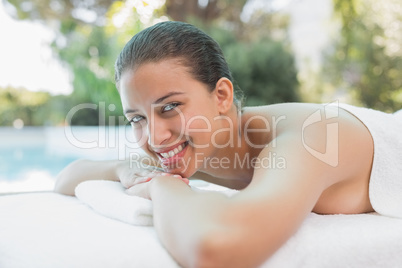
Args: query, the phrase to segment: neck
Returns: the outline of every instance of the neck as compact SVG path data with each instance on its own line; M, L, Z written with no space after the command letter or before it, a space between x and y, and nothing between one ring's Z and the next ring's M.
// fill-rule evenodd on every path
M229 141L227 146L221 149L217 149L215 155L209 160L211 160L204 170L201 171L215 177L226 179L239 180L249 183L251 180L253 175L254 169L252 165L252 159L258 156L262 149L261 146L255 146L255 142L260 138L249 135L244 131L244 124L247 120L249 116L242 115L231 122L233 122L231 136L229 133L226 140Z

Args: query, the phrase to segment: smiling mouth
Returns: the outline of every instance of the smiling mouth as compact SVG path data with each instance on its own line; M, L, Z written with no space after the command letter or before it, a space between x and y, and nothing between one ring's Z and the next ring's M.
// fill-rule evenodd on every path
M178 154L186 148L188 144L188 142L186 141L174 149L171 150L167 152L161 153L157 153L160 157L166 159L171 158Z

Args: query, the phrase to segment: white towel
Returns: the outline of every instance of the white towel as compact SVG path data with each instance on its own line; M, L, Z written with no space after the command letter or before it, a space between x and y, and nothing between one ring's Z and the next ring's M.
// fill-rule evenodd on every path
M0 196L0 268L24 267L35 268L85 268L89 267L104 268L148 267L180 268L161 244L153 227L135 226L105 217L96 213L76 198L54 193L31 193L27 194L9 195ZM284 267L289 268L317 268L362 267L367 268L390 267L402 267L402 220L378 215L377 213L353 215L319 215L311 213L305 220L296 233L261 267L268 268Z
M138 225L149 226L153 225L152 206L152 201L136 196L131 196L125 193L125 189L120 182L101 180L92 180L90 181L84 181L77 186L75 190L75 194L77 198L97 212L105 216L127 223L134 225Z
M76 188L75 193L76 197L95 211L100 214L132 225L151 226L153 225L153 210L152 201L139 197L126 194L125 189L120 182L103 180L93 180L81 182ZM190 184L194 190L201 191L219 191L229 196L238 192L235 190L231 190L217 185L201 182L203 181L191 181Z
M398 117L397 118L397 120L402 120L402 109L394 113L394 116Z
M358 118L367 127L371 134L374 142L374 155L369 186L369 195L371 203L375 211L383 215L393 217L402 218L402 112L399 111L394 114L390 114L370 109L352 106L340 103L340 107L348 111Z
M326 267L324 268L355 267L375 268L382 267L402 267L402 220L378 215L377 213L349 215L319 215L312 212L302 224L296 234L291 237L261 268L273 268L278 267L297 268Z

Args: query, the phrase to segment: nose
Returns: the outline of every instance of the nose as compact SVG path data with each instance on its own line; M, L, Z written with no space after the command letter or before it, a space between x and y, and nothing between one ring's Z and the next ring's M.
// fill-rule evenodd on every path
M172 135L171 128L170 124L165 120L157 116L152 116L149 120L147 127L148 144L153 148L157 148L161 146L165 146L169 141Z

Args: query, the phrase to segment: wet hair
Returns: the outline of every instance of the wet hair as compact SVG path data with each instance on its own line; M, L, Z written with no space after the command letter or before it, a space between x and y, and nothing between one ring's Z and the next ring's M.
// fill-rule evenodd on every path
M125 46L118 57L115 64L115 80L117 88L119 89L119 82L122 74L129 69L135 69L143 63L156 62L167 59L177 58L181 64L189 68L189 71L195 79L205 84L211 93L214 90L219 79L223 77L228 78L233 84L233 79L227 63L225 59L222 51L218 43L204 32L192 25L187 23L171 21L166 21L147 28L136 34ZM240 103L238 98L234 95L234 102L237 107Z

